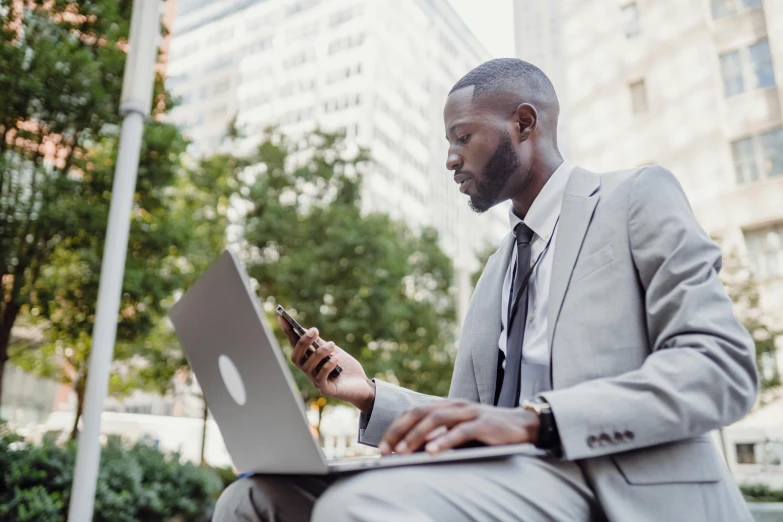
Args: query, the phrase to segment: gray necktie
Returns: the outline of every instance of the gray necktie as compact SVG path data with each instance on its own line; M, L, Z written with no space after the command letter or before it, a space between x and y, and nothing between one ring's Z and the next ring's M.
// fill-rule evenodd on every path
M528 273L530 269L531 251L530 244L534 233L525 223L519 223L515 228L517 252L517 260L508 312L508 333L505 360L505 372L501 366L503 361L502 352L499 361L498 376L496 386L496 405L506 407L515 407L519 405L520 389L520 377L522 362L522 352L528 305Z

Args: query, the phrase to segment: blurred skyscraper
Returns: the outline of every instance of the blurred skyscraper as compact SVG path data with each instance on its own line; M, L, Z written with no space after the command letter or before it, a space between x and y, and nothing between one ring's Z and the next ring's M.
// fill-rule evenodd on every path
M562 24L560 10L560 0L514 0L515 51L517 57L541 68L550 78L561 100L567 99L568 86L565 80L565 63L563 59ZM567 158L571 155L568 140L568 106L561 104L560 124L558 130L558 138L560 149Z
M169 88L183 101L172 113L172 118L187 128L194 142L193 154L205 154L220 147L232 117L256 144L267 126L276 125L290 135L301 135L319 126L327 130L344 130L349 141L369 149L375 165L366 181L363 200L367 209L377 210L408 222L413 227L434 226L440 233L444 250L454 261L457 277L459 315L462 320L471 290L468 275L479 267L474 254L486 244L495 244L509 231L504 209L497 208L480 217L472 213L445 166L447 146L441 111L450 87L464 74L489 56L445 0L329 0L178 0L167 71Z
M543 33L561 29L562 63L568 88L562 103L567 107L571 155L576 163L598 172L654 163L670 168L682 182L700 222L710 234L722 238L726 248L738 247L761 285L763 306L778 316L783 308L783 129L782 125L783 85L783 2L768 0L596 0L591 2L559 0L560 19L542 29ZM532 2L518 1L516 20L526 20L525 7ZM532 31L520 22L519 34ZM524 41L538 37L529 33Z

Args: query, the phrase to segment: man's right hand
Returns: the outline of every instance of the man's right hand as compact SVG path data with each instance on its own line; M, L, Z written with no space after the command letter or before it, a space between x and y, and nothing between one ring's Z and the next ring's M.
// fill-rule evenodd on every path
M304 372L317 389L325 396L339 399L351 403L365 413L371 413L375 398L375 383L368 379L360 363L353 357L332 342L326 342L321 339L316 328L311 328L300 340L285 320L278 316L278 321L294 348L291 358L293 363ZM332 378L328 377L338 364L344 369L339 376ZM308 349L316 340L320 346L308 357L306 356ZM329 355L331 359L325 363L315 372L320 362Z

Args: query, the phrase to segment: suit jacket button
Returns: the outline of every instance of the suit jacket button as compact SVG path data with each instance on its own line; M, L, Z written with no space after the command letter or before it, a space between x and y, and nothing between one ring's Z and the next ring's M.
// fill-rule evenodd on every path
M614 435L614 440L619 443L625 441L625 437L623 433L619 432L615 432Z
M613 441L611 437L607 434L606 433L602 433L599 438L599 445L601 446L605 446L608 444L613 443Z
M587 438L586 442L589 448L594 448L596 444L598 439L594 436L592 435Z
M626 430L624 433L625 438L631 441L633 440L635 436L633 432L631 431Z

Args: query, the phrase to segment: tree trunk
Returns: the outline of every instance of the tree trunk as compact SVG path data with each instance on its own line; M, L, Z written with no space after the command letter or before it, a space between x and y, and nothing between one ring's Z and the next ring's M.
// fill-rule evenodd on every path
M319 402L315 402L318 409L318 418L317 422L318 422L317 428L318 436L318 441L319 447L323 447L325 442L323 434L321 430L321 425L324 411L325 407L325 402L323 405Z
M81 376L75 381L74 388L77 395L77 408L75 417L69 440L74 441L76 440L79 432L78 429L78 424L83 412L86 384L86 376Z
M2 393L3 379L5 364L8 360L8 349L10 342L11 331L14 322L18 314L19 308L13 301L6 303L0 320L0 404L2 404Z
M2 395L3 383L4 371L5 367L8 357L6 349L2 349L0 352L0 405L2 405Z
M205 449L207 428L208 412L208 407L206 401L204 401L203 418L202 434L201 438L200 463L203 467L206 463L205 458Z

